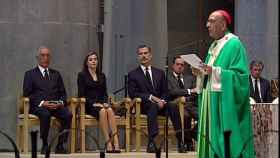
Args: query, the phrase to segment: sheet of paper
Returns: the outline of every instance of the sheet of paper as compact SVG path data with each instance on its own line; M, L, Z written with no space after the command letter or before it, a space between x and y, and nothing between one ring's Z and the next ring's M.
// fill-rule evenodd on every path
M188 54L186 55L181 55L181 57L182 59L193 67L201 70L203 69L200 67L201 63L203 63L201 59L195 54Z

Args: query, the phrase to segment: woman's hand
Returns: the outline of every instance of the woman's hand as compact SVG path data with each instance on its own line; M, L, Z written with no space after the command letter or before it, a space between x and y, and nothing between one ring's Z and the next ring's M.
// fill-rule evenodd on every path
M108 108L109 106L109 104L105 103L103 105L104 108Z
M96 107L103 107L101 108L105 107L100 103L94 103L93 106Z

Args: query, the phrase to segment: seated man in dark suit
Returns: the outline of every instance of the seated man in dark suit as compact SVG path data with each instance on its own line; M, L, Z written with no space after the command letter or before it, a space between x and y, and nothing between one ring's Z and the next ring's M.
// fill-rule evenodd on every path
M138 59L140 63L140 66L128 73L128 92L130 97L134 98L138 97L142 99L141 109L141 113L147 115L149 142L147 148L147 152L155 152L155 145L153 140L157 136L159 132L157 118L158 115L165 115L166 109L167 108L169 114L172 122L176 131L181 131L180 117L177 114L179 113L178 109L171 106L167 106L168 96L167 82L166 80L165 73L161 70L151 66L151 61L152 57L151 48L145 45L140 45L137 50ZM181 133L178 133L177 135L179 151L181 151L182 145Z
M186 75L184 74L185 70L185 63L183 59L179 56L175 56L173 60L172 71L172 72L168 74L168 87L170 98L170 104L173 106L177 106L175 102L175 99L179 97L184 96L186 99L187 105L185 106L184 125L185 128L184 143L187 147L187 150L190 151L194 150L193 144L192 142L192 138L196 138L197 132L196 134L197 127L196 125L193 129L191 126L191 120L193 119L197 121L198 117L197 106L196 100L197 102L197 95L195 91L195 80L194 76L190 75Z
M48 135L50 126L50 122L51 116L58 118L61 122L61 127L60 131L63 131L65 129L69 129L71 125L72 114L69 111L66 106L66 93L63 81L61 76L59 72L55 70L48 67L50 62L50 50L46 47L40 47L38 50L37 61L38 59L38 64L35 68L30 70L25 73L23 87L23 95L30 98L30 109L29 113L33 114L39 117L40 121L40 135L43 142L43 145L41 150L41 154L47 153L46 152L48 144ZM56 147L56 153L65 153L67 152L65 148L68 136L68 132L58 137L58 143Z
M257 103L271 103L272 101L271 89L270 82L266 79L262 77L261 78L261 73L264 67L264 64L260 61L252 61L250 64L250 68L251 74L249 79L250 81L250 97L252 97L255 101Z
M184 73L185 63L183 59L179 56L175 56L173 60L172 70L174 70L172 72L168 74L168 87L170 98L170 102L171 106L177 106L175 99L179 97L184 96L186 99L187 105L185 106L184 125L185 128L184 143L187 147L186 147L188 151L190 151L194 150L193 144L192 142L192 138L196 138L197 132L196 134L197 127L196 125L193 129L191 126L191 120L193 119L197 121L198 118L197 105L196 101L197 97L194 87L195 87L195 80L194 76L190 75L185 75Z

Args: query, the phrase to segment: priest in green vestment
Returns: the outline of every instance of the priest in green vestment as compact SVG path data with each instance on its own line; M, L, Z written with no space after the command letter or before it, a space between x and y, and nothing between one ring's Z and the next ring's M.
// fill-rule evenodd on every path
M210 14L206 25L208 29L210 37L214 39L208 51L205 63L201 63L201 69L192 68L193 74L197 76L197 85L196 89L199 96L199 124L197 150L198 158L255 158L253 139L252 121L249 100L249 71L246 51L243 45L237 36L228 31L228 25L231 24L231 17L225 10L217 10Z

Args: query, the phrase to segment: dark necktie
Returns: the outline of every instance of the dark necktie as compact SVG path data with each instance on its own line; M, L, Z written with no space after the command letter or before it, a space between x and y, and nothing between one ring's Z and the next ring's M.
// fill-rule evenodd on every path
M150 69L146 67L145 71L145 75L148 81L151 85L152 87L153 85L153 84L150 74L148 70Z
M47 80L51 79L49 77L48 70L46 68L44 71L44 78Z
M184 85L181 79L180 75L178 75L177 78L178 84L180 88L180 89L184 89Z
M260 98L258 86L257 81L257 79L255 79L255 83L253 84L255 84L255 88L254 95L257 103L260 103L261 102L261 98Z

